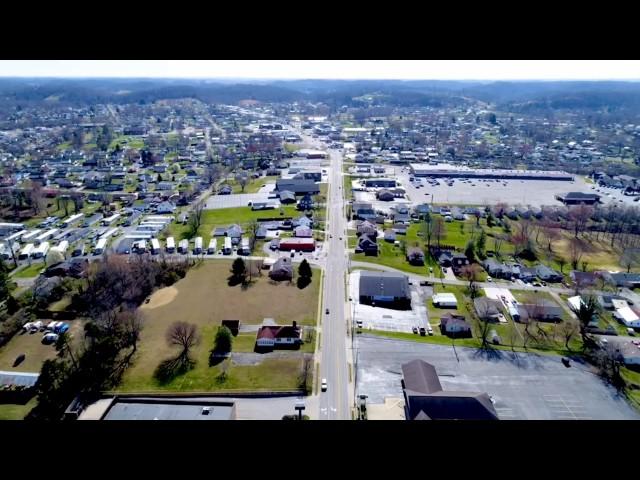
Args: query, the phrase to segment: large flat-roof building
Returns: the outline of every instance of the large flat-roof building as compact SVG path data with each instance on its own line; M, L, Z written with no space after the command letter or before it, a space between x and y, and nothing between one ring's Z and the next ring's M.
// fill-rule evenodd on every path
M407 309L411 308L411 296L408 278L406 275L388 272L360 271L359 294L360 303L370 305L377 305L383 307L388 307L402 309Z
M236 406L234 402L202 397L133 396L116 396L108 399L103 399L88 407L78 415L71 406L67 411L67 415L72 418L96 420L236 420Z
M533 180L573 181L574 177L570 174L565 172L557 171L519 170L495 169L476 169L465 167L446 164L430 165L431 164L410 163L410 172L416 177L451 178L473 178L496 179Z

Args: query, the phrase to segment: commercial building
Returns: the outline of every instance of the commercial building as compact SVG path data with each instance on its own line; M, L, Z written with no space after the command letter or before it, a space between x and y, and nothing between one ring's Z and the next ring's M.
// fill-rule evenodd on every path
M445 164L435 165L415 163L410 163L410 170L411 174L417 177L448 178L463 178L502 179L524 180L569 181L573 181L574 177L568 173L559 171L518 170L494 169L475 169Z
M359 300L362 304L399 309L411 309L411 297L408 278L406 275L387 272L383 272L361 271L359 283Z
M593 205L599 203L601 196L596 194L589 193L575 192L568 192L570 193L556 195L555 198L559 201L566 205L580 205L578 204Z

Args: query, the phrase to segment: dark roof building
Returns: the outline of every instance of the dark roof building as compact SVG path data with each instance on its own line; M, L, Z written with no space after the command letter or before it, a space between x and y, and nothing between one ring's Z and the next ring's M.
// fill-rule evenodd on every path
M600 195L590 193L574 192L568 192L570 193L556 195L556 199L566 205L576 205L580 204L593 205L599 202L600 198Z
M498 420L498 416L489 396L485 393L475 392L443 391L434 366L421 360L415 360L402 365L403 378L402 384L405 401L405 419L410 420Z
M406 275L388 272L360 271L359 294L360 302L364 304L374 305L378 304L400 309L406 309L410 308L411 302L411 297L408 278Z
M297 195L308 194L318 194L320 190L318 185L313 180L299 179L276 179L276 190L281 191L288 190L293 192Z

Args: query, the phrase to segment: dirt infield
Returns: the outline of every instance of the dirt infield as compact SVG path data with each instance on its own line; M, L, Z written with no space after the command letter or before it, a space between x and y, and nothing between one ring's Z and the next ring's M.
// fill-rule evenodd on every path
M152 294L149 303L144 304L139 308L142 310L149 310L163 306L168 304L172 302L177 296L179 292L176 287L171 286L159 290Z

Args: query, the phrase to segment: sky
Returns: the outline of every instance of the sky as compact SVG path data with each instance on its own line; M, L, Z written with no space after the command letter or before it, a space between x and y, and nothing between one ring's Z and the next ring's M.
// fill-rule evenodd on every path
M636 60L408 60L192 60L0 60L0 77L124 77L147 78L256 79L363 79L438 80L640 80L640 61Z

